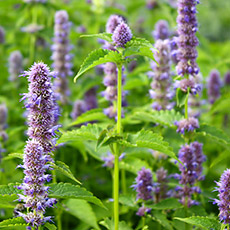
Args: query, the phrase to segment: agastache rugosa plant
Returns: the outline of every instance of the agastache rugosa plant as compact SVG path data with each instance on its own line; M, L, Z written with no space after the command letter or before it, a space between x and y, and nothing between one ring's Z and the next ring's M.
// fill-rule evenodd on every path
M51 220L51 217L45 217L44 215L46 208L51 207L56 203L56 199L50 198L48 196L49 187L44 185L46 182L50 182L52 178L50 174L45 174L50 167L50 163L53 162L51 151L54 149L55 142L54 135L59 126L58 125L54 126L55 121L58 115L56 110L56 106L54 96L51 80L51 76L53 76L48 67L43 62L33 64L30 70L25 72L22 76L27 76L29 83L29 92L24 94L22 100L26 100L25 103L28 113L28 140L24 152L23 165L19 166L24 169L25 176L22 184L17 188L23 190L23 195L19 195L19 200L24 202L24 205L27 210L27 214L19 213L19 216L23 217L29 225L37 229L46 222ZM32 229L29 226L28 229Z
M70 52L72 48L70 44L69 43L69 35L71 23L69 21L69 17L67 12L63 10L59 11L57 11L55 15L55 19L54 34L55 34L54 41L54 45L52 45L52 47L53 53L51 58L54 61L52 66L57 74L58 78L55 79L54 84L55 90L60 98L60 100L62 104L66 104L68 101L68 97L70 94L68 78L67 77L72 75L72 71L71 70L72 66L71 59L72 61L72 56Z
M96 66L107 62L116 64L116 68L117 76L116 82L117 86L116 101L117 126L115 131L117 136L121 136L122 134L121 120L122 114L122 71L123 65L129 61L129 56L134 55L139 55L146 56L154 60L152 50L153 46L146 40L141 38L137 38L133 37L130 29L126 23L123 21L119 24L118 24L112 33L108 33L91 35L84 35L81 37L97 37L105 40L110 43L113 48L109 49L110 48L96 50L89 54L85 61L82 65L78 73L75 78L75 80L84 73L88 70ZM120 143L116 142L110 145L112 154L114 154L114 170L113 183L114 217L114 229L118 230L119 218L119 157L121 153L121 148ZM137 53L137 47L139 51Z

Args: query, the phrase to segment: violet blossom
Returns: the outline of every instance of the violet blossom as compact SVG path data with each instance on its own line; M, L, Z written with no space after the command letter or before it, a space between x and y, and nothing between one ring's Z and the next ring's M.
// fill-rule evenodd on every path
M155 25L155 29L152 33L153 37L154 37L155 41L159 39L162 40L168 39L170 35L169 26L168 22L165 20L159 20Z
M229 71L225 73L224 78L224 84L229 86L230 84L230 71Z
M14 51L10 54L8 62L9 64L9 71L10 77L9 75L9 80L14 82L19 78L17 77L21 74L23 67L22 68L23 63L23 59L22 55L20 51L16 50L17 51Z
M184 136L185 132L192 132L196 129L199 128L199 123L198 119L197 119L193 117L189 117L191 118L180 120L181 121L176 121L175 124L177 127L177 132L183 134Z
M51 220L51 217L44 217L44 215L46 208L51 207L56 203L56 199L48 198L48 191L49 187L44 185L46 182L50 182L52 178L50 174L45 174L48 169L50 169L50 162L53 162L51 151L55 148L55 131L58 130L59 125L54 126L56 114L55 97L52 88L51 78L52 74L47 66L43 62L34 63L28 72L26 70L22 76L28 76L29 86L29 92L24 94L22 100L26 99L25 106L28 112L28 126L29 124L28 133L29 138L25 147L24 154L23 165L21 166L24 170L25 177L23 183L18 188L23 190L24 194L23 195L19 194L19 200L24 202L24 207L29 209L28 210L27 214L19 213L26 221L28 223L36 229L46 222Z
M69 82L67 77L72 75L72 70L71 72L72 64L72 59L73 55L70 54L72 47L70 44L69 39L69 35L71 23L69 21L69 17L67 12L63 10L61 10L56 12L55 17L55 25L54 30L55 36L53 40L54 40L54 44L52 47L53 53L51 59L54 61L52 67L53 67L55 72L57 72L57 77L54 82L55 91L57 92L60 98L61 103L63 104L67 104L70 93L69 86Z

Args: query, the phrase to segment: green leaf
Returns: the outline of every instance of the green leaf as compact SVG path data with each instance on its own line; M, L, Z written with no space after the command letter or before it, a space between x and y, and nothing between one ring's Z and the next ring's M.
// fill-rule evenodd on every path
M68 213L69 213L76 217L90 226L95 228L96 229L100 229L97 223L97 220L95 214L92 209L92 208L88 203L87 201L83 200L77 200L71 199L67 201L66 200L65 204L67 208Z
M172 228L171 223L167 218L166 215L161 212L157 211L158 210L154 210L152 211L153 215L153 219L161 224L164 228L165 229L169 230L173 230L173 226Z
M111 220L107 218L108 219L104 219L106 220L100 222L100 224L107 228L109 230L114 230L114 222ZM119 230L132 230L132 228L127 225L126 222L122 221L120 222L119 223Z
M82 35L79 37L94 38L98 38L108 41L110 43L114 42L113 41L112 38L112 34L108 33L103 32L105 33L93 34L86 35Z
M11 194L13 195L0 195L0 208L15 208L16 203L14 201L18 199L18 196L15 194Z
M99 49L90 53L86 58L81 66L79 71L75 77L74 80L75 83L77 79L78 78L84 73L90 69L98 65L108 62L113 62L115 63L120 62L121 58L121 54L120 54L116 51L100 49Z
M25 222L23 218L22 217L19 217L15 218L4 220L1 222L0 223L0 229L4 229L15 230L13 229L21 230L25 230L25 227L28 226Z
M212 162L210 166L210 168L214 167L215 166L219 163L223 161L228 159L229 157L229 150L227 150L225 151L216 157Z
M220 230L221 226L221 225L218 220L212 218L206 217L197 216L193 216L188 218L181 218L177 217L173 218L176 219L186 223L200 227L203 227L201 228L209 230L211 229L216 230Z
M136 119L147 122L158 123L162 125L166 125L167 126L172 127L176 126L174 124L175 121L179 121L183 119L184 117L180 113L175 111L176 110L162 110L160 111L155 111L137 112L135 113L133 118Z
M54 163L51 164L54 169L58 171L62 174L68 177L78 183L81 184L81 182L75 178L70 169L68 165L67 166L64 162L58 161L56 161L54 165Z
M20 184L18 183L11 183L7 185L0 185L0 195L14 195L20 193L20 189L19 191L16 187Z
M131 194L127 194L129 195L120 195L119 197L119 201L122 205L130 207L137 207L136 201L136 197Z
M8 154L5 158L4 156L3 160L10 160L16 158L23 159L23 153L12 153Z
M103 129L96 124L89 124L86 126L81 126L81 128L76 130L70 131L65 132L58 141L58 144L70 141L79 141L88 140L92 140L96 141L98 138L102 130Z
M151 131L142 130L136 134L132 134L128 135L127 141L125 143L123 140L122 144L126 145L128 147L142 147L152 149L163 153L177 160L179 160L178 159L172 149L167 142L163 141L163 137L158 134Z
M77 185L73 185L69 183L58 183L56 184L50 184L50 191L49 196L51 197L63 199L69 199L71 198L76 199L80 199L88 201L104 208L104 206L101 201L90 192L83 188Z
M164 200L163 200L156 204L152 205L148 205L146 206L153 209L162 210L171 209L175 209L182 208L183 207L181 203L178 202L178 199L174 198L168 198Z
M189 95L189 93L187 93L183 92L180 88L177 88L176 93L177 105L178 107L182 107L185 103L185 102L187 99Z
M57 230L57 227L53 224L47 223L43 226L49 230Z
M148 47L154 49L154 48L151 42L144 38L136 37L132 37L132 39L128 42L126 43L125 48L127 48L137 46L141 46Z
M96 108L98 109L93 109L86 112L82 114L79 117L78 116L76 120L69 125L70 126L78 125L86 122L89 122L97 120L98 121L104 120L108 120L108 117L103 113L102 109L100 109Z
M218 143L225 146L225 147L229 148L230 140L227 134L226 135L223 131L216 127L207 125L208 124L202 124L199 126L201 127L196 130L196 135L199 135L204 136L210 139L210 140Z

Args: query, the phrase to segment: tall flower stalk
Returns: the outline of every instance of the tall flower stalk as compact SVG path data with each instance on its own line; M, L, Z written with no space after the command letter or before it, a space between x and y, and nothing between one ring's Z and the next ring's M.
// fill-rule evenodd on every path
M58 116L56 108L56 105L52 88L51 78L52 74L49 69L43 62L33 64L30 70L25 72L22 76L28 76L29 86L29 92L24 94L22 100L26 99L25 106L28 112L28 126L29 124L28 133L29 138L28 140L24 152L23 166L25 176L22 184L17 188L23 190L24 194L19 196L19 200L24 201L24 207L27 208L27 214L19 213L19 216L22 216L30 226L37 230L44 223L51 220L51 217L45 217L44 215L46 208L51 207L56 203L56 199L48 198L48 193L49 187L44 185L46 182L50 182L52 178L51 175L45 173L50 169L50 162L53 162L51 150L53 150L55 143L54 139L55 133L59 126L54 124ZM32 229L29 226L28 229Z

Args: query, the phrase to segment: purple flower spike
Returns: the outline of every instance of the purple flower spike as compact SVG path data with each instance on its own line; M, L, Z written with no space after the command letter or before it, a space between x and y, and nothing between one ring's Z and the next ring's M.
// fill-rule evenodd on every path
M229 216L230 210L230 202L229 198L230 182L229 184L230 178L230 169L226 169L222 175L221 174L220 182L216 182L217 186L219 186L215 189L217 190L219 194L218 193L219 200L215 199L213 203L218 205L219 209L219 219L225 224L230 224L230 214Z
M196 75L199 73L199 69L197 63L196 64L197 52L196 47L199 43L197 38L196 35L197 27L198 25L196 17L196 10L197 0L178 0L178 18L177 16L178 32L179 37L178 40L178 57L179 61L177 67L176 67L178 75L184 76L187 75Z
M150 213L151 212L151 208L148 208L143 206L139 208L136 214L137 215L143 217L141 216L145 216L146 213Z
M137 192L137 200L139 199L146 200L153 199L153 190L154 190L153 186L153 182L152 173L150 169L148 169L142 168L138 173L138 174L135 180L137 182L132 186Z
M71 115L72 119L74 120L83 113L87 111L87 106L85 102L86 101L78 100L74 102L73 109Z
M197 142L194 142L189 145L182 146L180 150L179 149L179 153L178 157L182 164L179 164L179 169L181 173L180 177L177 178L179 178L179 182L182 186L183 187L178 186L177 189L179 199L180 197L180 202L184 205L188 207L199 204L197 202L193 200L192 199L192 194L196 193L200 193L200 189L198 187L194 187L194 184L198 181L205 179L202 175L202 164L205 160L206 159L202 152L202 144L201 144Z
M224 79L224 84L226 85L230 85L230 71L229 71L225 74Z
M1 25L0 28L0 44L4 44L5 42L5 31L3 27Z
M123 21L122 17L121 17L117 15L111 15L108 20L106 26L106 32L109 33L113 34L117 26L123 22Z
M159 20L155 25L155 29L152 33L153 36L155 40L161 39L162 40L168 39L170 34L168 22L164 20Z
M113 42L114 42L116 47L123 47L124 49L125 44L132 39L132 33L128 25L124 22L120 23L115 29L112 37Z
M54 61L53 64L54 71L57 72L57 77L54 82L55 91L56 91L60 98L61 103L63 104L67 104L69 95L70 95L69 84L67 77L72 75L72 70L71 72L72 64L72 55L69 53L72 48L70 44L69 43L69 33L71 24L69 21L68 13L66 11L62 10L61 11L57 11L55 15L55 25L54 29L55 31L54 44L52 47L53 53L51 59Z
M170 45L168 40L162 40L158 39L155 44L155 47L157 51L154 51L154 56L159 65L152 63L152 71L148 73L150 77L152 77L153 80L151 84L151 88L153 88L149 91L151 99L154 99L154 103L152 104L152 108L155 110L168 110L172 109L174 105L171 101L174 95L174 92L172 92L171 85L172 85L171 72L170 49Z
M212 105L220 96L220 89L222 85L220 74L218 70L212 70L209 77L207 86L208 90L208 95L209 101Z
M29 209L27 214L20 213L19 216L22 216L26 221L28 223L37 229L41 225L45 223L51 217L44 217L44 215L46 208L51 207L56 203L56 199L48 199L48 187L43 184L51 180L51 175L45 174L48 169L51 169L49 162L53 162L51 156L51 152L54 148L55 143L54 138L55 133L54 132L60 126L55 126L56 109L55 98L52 88L51 79L51 74L49 68L43 62L33 64L30 70L25 72L23 76L28 76L29 86L29 91L26 95L27 99L25 103L28 113L28 126L29 124L28 133L29 139L25 148L22 169L23 167L25 176L22 185L18 187L24 191L24 195L19 196L20 200L24 201L24 207Z
M180 121L175 122L175 124L177 127L177 132L178 132L184 135L186 130L188 132L192 132L196 129L199 128L199 124L198 119L197 119L193 117L186 119L184 119Z
M9 71L10 77L9 75L9 80L15 82L18 78L22 71L22 65L23 59L22 55L20 51L13 51L10 55L8 62L9 64Z

